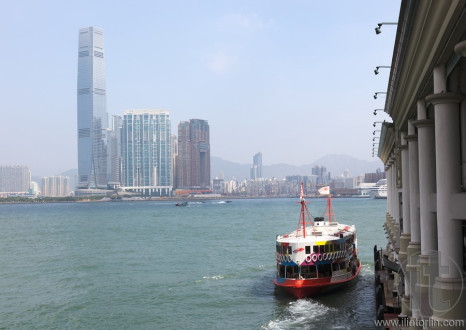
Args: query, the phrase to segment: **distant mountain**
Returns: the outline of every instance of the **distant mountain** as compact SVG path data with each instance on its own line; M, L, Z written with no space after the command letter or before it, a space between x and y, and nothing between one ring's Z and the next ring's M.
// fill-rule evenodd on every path
M323 166L327 168L327 173L330 172L332 177L340 176L347 168L350 172L350 176L358 176L367 173L373 173L379 168L383 171L383 165L380 160L370 161L360 160L351 156L345 155L327 155L310 164L297 166L286 164L276 164L263 166L263 173L264 177L282 179L289 175L311 175L313 166ZM250 176L250 169L253 164L241 164L229 161L216 157L211 157L211 174L212 178L218 177L220 172L223 172L225 179L231 179L233 176L237 179L248 179Z

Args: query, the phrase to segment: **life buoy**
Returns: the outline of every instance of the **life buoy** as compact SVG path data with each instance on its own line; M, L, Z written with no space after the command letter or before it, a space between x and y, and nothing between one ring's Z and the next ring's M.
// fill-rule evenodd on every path
M307 256L306 258L306 262L309 263L311 262L311 256Z
M316 254L313 254L311 258L314 263L317 261L318 257Z
M288 262L292 262L292 257L289 255L288 254L287 260Z
M323 253L323 260L327 260L328 258L328 257L327 253Z
M322 254L319 254L318 256L318 260L321 261L322 261Z
M336 256L336 254L334 251L332 254L332 258L330 259L334 260Z

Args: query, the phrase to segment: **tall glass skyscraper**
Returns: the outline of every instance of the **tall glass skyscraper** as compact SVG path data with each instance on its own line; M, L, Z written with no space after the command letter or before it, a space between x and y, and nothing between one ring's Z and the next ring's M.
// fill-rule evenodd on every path
M78 137L78 182L77 187L82 189L107 188L107 162L106 131L108 127L108 117L106 109L106 97L104 53L103 30L97 27L87 27L79 30L78 74L77 91L77 115Z
M171 125L168 111L164 110L131 110L125 112L123 117L121 147L122 145L123 171L123 189L140 193L147 196L169 196L173 187L172 168Z
M262 153L260 152L253 156L253 165L251 169L251 179L255 179L262 178Z

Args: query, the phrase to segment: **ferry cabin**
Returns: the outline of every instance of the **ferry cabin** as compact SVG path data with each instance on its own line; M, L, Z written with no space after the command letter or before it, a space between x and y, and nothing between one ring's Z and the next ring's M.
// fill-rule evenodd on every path
M310 242L310 237L306 238L300 237L293 237L292 234L277 238L276 247L277 273L277 278L288 279L304 279L333 278L344 279L354 274L357 267L357 262L354 257L357 244L354 232L339 232L337 237L322 236L322 232L317 232L313 233L309 232L311 236L318 235L314 242Z

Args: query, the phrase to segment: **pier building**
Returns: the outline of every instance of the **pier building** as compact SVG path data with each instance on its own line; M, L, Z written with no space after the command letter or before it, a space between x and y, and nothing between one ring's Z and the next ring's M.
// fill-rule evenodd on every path
M389 269L391 292L400 304L401 314L412 320L423 320L433 328L447 323L464 329L466 321L466 110L466 0L443 1L433 0L402 0L400 10L384 110L393 120L382 124L377 154L384 164L387 175L388 192L386 221L384 225L388 238L387 246L381 253L380 266ZM384 280L376 277L376 283Z

